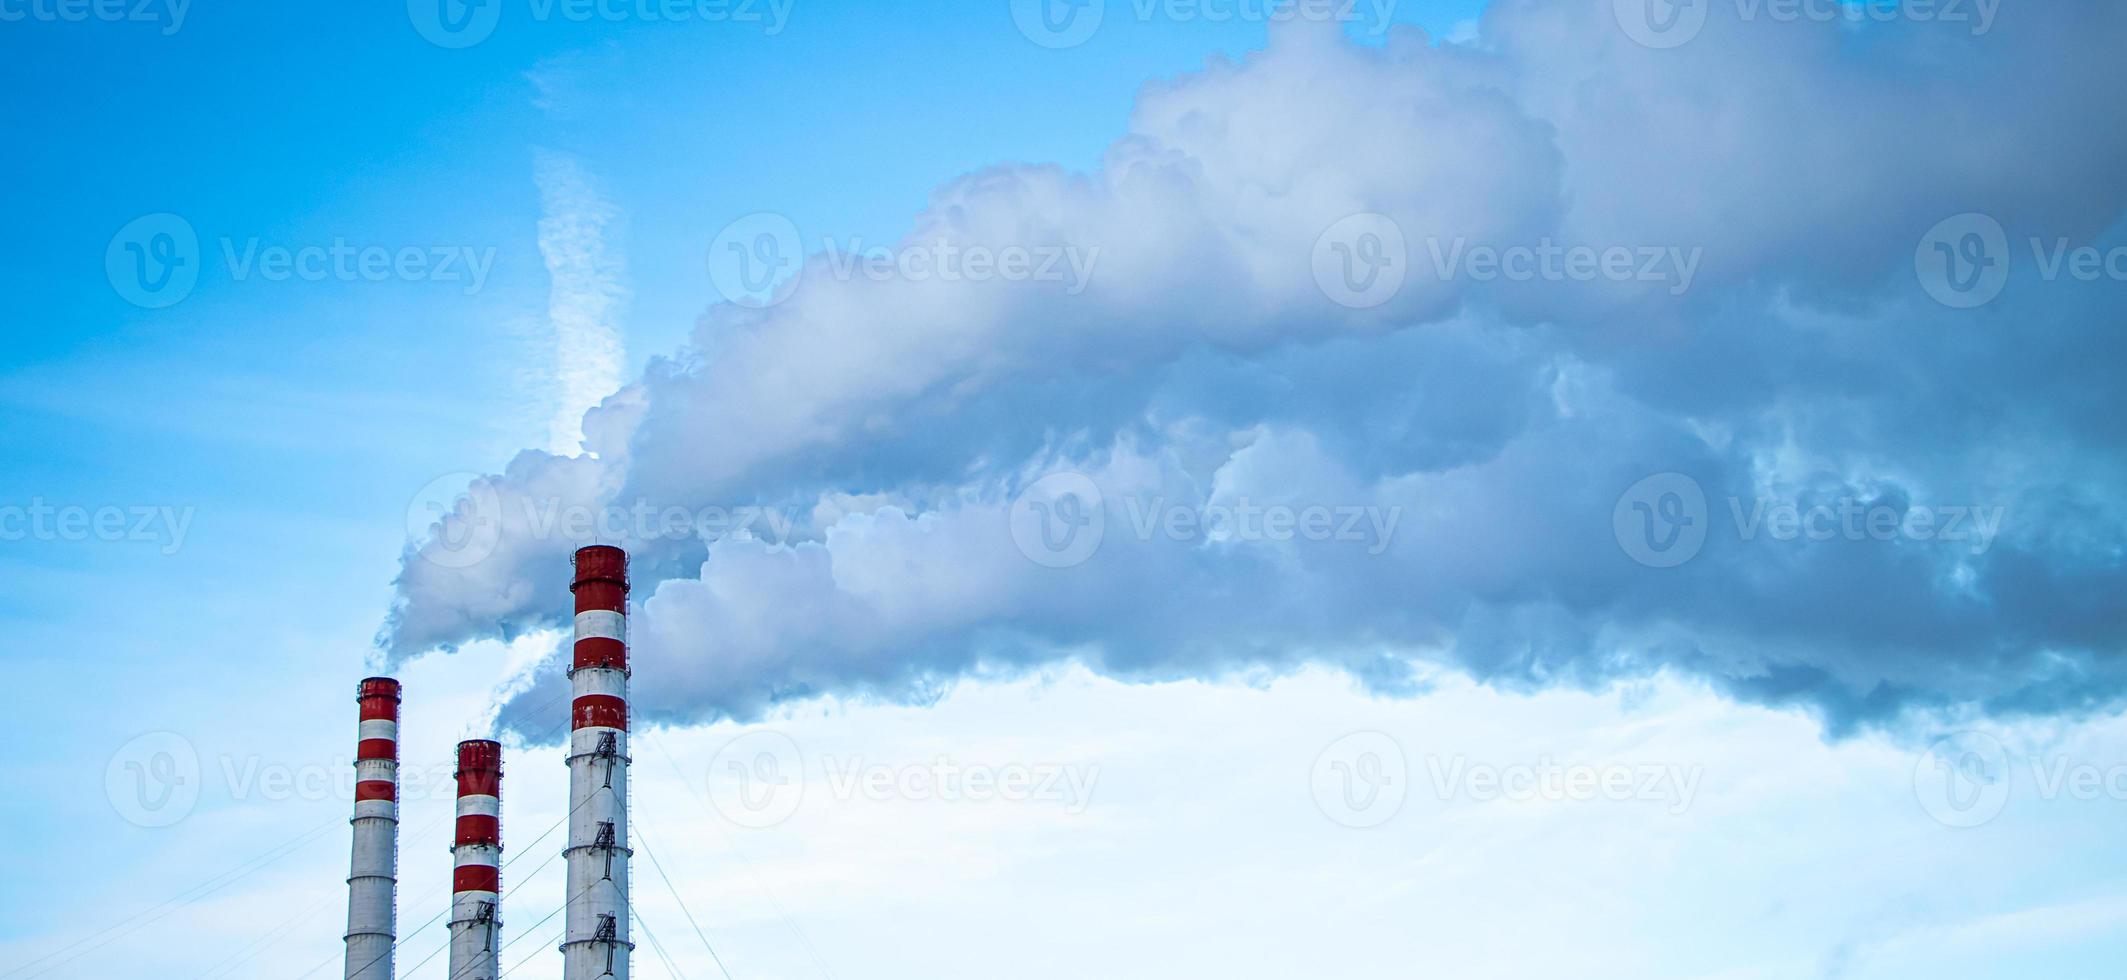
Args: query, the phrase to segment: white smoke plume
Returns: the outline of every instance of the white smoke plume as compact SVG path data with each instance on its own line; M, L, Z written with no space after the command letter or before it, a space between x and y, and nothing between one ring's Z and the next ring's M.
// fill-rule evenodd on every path
M2049 713L2110 705L2121 694L2122 444L2127 434L2119 285L2051 275L2020 250L2001 296L1974 310L1937 302L1916 259L1938 221L1980 212L2021 241L2117 246L2127 186L2127 123L2111 105L2126 79L2127 10L2103 3L2020 4L1989 22L1782 23L1718 3L1690 43L1659 49L1633 41L1610 0L1499 0L1468 43L1437 44L1413 30L1364 47L1319 24L1281 24L1266 51L1144 88L1131 123L1095 172L998 166L941 185L899 250L1098 256L1073 277L852 275L830 255L811 255L781 303L710 308L688 346L584 416L586 456L526 451L407 556L382 642L397 657L565 621L567 554L594 534L636 553L638 710L656 720L750 717L780 702L826 694L925 699L955 678L1073 658L1120 677L1217 677L1328 661L1386 692L1411 688L1414 662L1444 662L1498 684L1594 684L1666 670L1705 677L1741 698L1809 706L1837 730L1923 708ZM1702 494L1689 561L1649 557L1628 525L1689 495L1631 495L1650 476ZM1780 513L1894 516L1898 529L1783 534ZM632 515L589 533L537 519L558 506ZM1572 255L1624 264L1587 275ZM792 521L728 519L752 506ZM477 561L447 542L481 541Z
M569 154L543 150L535 158L535 178L544 211L539 223L539 247L550 278L549 316L555 339L557 405L551 427L548 450L561 456L580 452L583 436L583 414L622 384L625 362L619 322L628 301L622 255L613 240L620 215L602 195L579 159Z

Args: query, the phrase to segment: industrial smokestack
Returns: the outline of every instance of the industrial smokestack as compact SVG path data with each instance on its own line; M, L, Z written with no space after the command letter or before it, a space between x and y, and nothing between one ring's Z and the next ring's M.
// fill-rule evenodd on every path
M456 832L452 849L454 860L453 895L450 922L449 980L498 980L499 967L501 832L500 824L501 744L491 740L467 740L458 744Z
M564 980L628 980L633 943L629 942L629 902L627 808L628 665L626 639L627 555L615 546L589 546L574 555L575 637L570 675L572 685L569 837L566 852L567 886L564 942Z
M359 722L352 849L344 980L394 980L396 862L398 826L396 797L398 761L397 732L401 691L398 680L375 676L361 681L358 688Z

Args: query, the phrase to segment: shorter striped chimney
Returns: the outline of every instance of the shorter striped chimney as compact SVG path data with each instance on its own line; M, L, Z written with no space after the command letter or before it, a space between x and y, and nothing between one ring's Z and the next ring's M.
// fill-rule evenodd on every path
M450 918L449 980L497 980L499 971L501 830L500 826L501 744L490 740L467 740L458 744L456 831L452 851L454 858L453 894Z
M363 679L358 686L359 721L352 848L344 980L394 980L396 866L398 827L396 795L398 762L397 737L401 691L399 682L386 676Z

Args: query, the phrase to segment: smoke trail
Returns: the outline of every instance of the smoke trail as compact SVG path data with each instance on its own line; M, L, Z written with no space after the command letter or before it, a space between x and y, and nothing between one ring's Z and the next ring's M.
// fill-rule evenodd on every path
M2116 51L2127 13L2112 5L2039 4L2003 14L1983 37L1937 22L1863 26L1752 22L1717 4L1695 39L1674 49L1638 44L1608 2L1516 0L1493 5L1476 44L1435 45L1412 33L1366 48L1312 25L1286 25L1265 51L1148 88L1098 171L999 166L946 183L882 265L813 253L780 303L709 309L682 355L657 364L584 417L588 458L525 452L442 532L494 531L492 553L461 567L431 545L407 556L383 639L394 656L560 623L568 551L583 538L524 515L572 508L619 518L599 534L636 552L638 710L651 720L742 716L822 693L924 700L957 678L1073 658L1126 678L1224 677L1328 661L1387 693L1413 689L1416 663L1440 662L1501 685L1600 684L1666 670L1701 676L1744 699L1810 706L1838 729L1932 706L2050 714L2113 704L2121 693L2122 455L2127 394L2109 375L2127 345L2117 288L2049 278L2020 254L2001 293L1977 309L1939 300L1926 243L1976 211L2017 240L2117 243L2127 181L2127 130L2105 100L2127 77ZM798 516L783 530L733 516L755 507ZM979 250L989 273L934 274Z

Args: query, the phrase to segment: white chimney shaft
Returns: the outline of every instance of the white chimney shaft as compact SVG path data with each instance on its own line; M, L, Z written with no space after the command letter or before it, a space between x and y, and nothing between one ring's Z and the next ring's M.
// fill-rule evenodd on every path
M629 858L627 818L628 735L628 663L626 639L627 555L612 545L581 548L574 557L575 635L571 673L570 805L564 942L564 980L628 980L632 944L629 940Z
M372 676L359 685L359 738L355 764L357 777L352 828L352 849L344 980L394 980L396 862L398 826L396 795L398 762L397 733L401 692L398 680Z
M450 935L448 980L499 980L500 910L502 841L500 820L501 744L488 740L467 740L458 745L456 832L453 847L453 894L449 925Z

